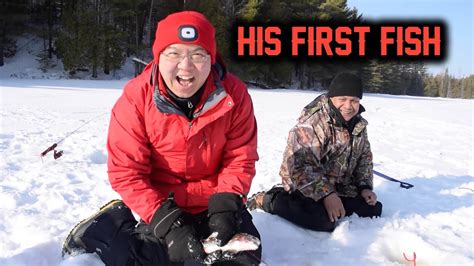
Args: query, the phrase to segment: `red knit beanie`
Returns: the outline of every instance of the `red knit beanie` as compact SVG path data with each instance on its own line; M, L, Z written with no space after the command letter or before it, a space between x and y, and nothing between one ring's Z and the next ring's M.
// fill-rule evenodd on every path
M159 64L159 59L160 53L170 45L178 43L183 44L194 44L203 47L211 55L211 63L214 64L216 60L216 52L215 29L203 14L193 11L184 11L182 12L174 13L168 16L159 22L157 27L155 40L153 47L153 51L155 63Z

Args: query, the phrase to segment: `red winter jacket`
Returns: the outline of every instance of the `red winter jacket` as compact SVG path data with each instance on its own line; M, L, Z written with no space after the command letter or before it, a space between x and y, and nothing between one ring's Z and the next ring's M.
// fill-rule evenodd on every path
M129 82L112 110L107 142L108 154L108 172L111 185L121 196L124 202L146 222L150 222L156 210L168 196L169 192L174 192L176 204L192 214L207 210L208 200L211 195L218 192L233 192L246 196L255 173L255 162L258 158L257 151L257 129L251 100L244 83L231 74L226 74L222 80L214 70L206 82L202 100L195 112L195 118L191 121L168 99L161 77L157 78L159 84L151 85L153 68L151 64L140 75Z

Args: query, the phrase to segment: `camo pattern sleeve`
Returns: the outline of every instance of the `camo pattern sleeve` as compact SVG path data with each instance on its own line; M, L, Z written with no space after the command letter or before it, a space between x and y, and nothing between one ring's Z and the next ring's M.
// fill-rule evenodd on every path
M327 131L324 112L321 112L321 102L317 99L304 108L296 126L291 129L289 135L286 149L283 156L283 161L280 170L280 174L284 188L288 191L300 190L305 196L310 197L317 201L318 200L334 191L334 186L326 176L322 159L326 155Z

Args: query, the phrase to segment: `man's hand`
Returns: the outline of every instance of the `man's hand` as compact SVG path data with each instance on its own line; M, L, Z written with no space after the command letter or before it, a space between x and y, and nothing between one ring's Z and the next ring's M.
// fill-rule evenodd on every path
M341 200L337 194L335 193L331 193L331 194L324 198L324 205L328 214L329 218L331 222L335 222L340 218L344 217L345 215L345 210Z
M175 262L182 262L192 260L202 263L206 255L200 240L200 238L193 225L194 221L192 215L188 214L183 211L175 204L173 195L171 194L155 213L149 226L153 230L153 234L159 239L163 239L167 246L167 249L170 261Z
M206 255L203 248L198 235L192 224L188 221L180 217L173 225L170 230L165 237L165 241L168 249L168 253L170 261L175 262L182 262L192 260L199 262L203 262Z
M372 190L368 189L364 189L361 191L361 195L365 200L368 205L374 206L377 202L377 197L375 193Z
M217 233L216 238L218 246L224 246L235 234L239 232L240 225L242 222L241 214L243 206L242 197L234 193L224 192L218 193L211 196L208 203L209 227L211 234L215 232Z

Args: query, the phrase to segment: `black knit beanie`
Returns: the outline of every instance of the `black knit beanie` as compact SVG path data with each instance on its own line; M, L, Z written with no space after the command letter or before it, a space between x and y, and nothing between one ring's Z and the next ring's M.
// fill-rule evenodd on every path
M336 96L353 96L362 99L363 92L363 88L361 79L356 75L351 73L345 72L341 73L337 74L331 82L329 88L327 96L331 97Z

